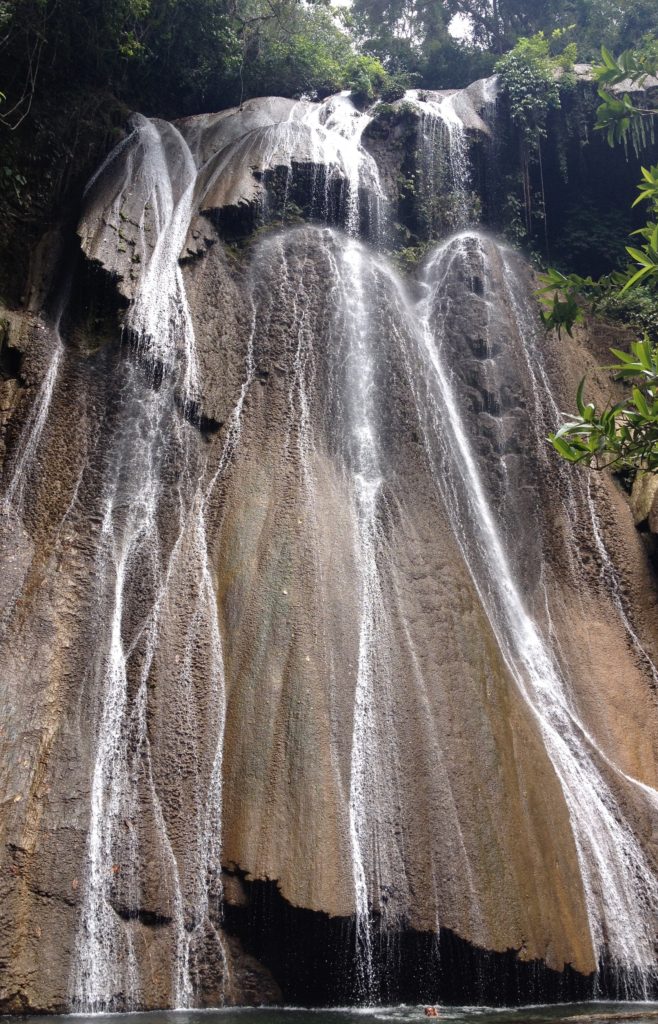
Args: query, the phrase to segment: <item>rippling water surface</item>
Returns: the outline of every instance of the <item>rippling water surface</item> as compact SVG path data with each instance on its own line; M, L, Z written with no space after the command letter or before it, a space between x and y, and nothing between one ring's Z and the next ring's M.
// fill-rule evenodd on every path
M367 1024L371 1021L392 1024L420 1024L427 1020L423 1006L402 1005L393 1007L314 1009L290 1008L235 1008L208 1010L155 1011L144 1013L14 1017L1 1018L6 1022L28 1022L32 1024L78 1024L88 1021L98 1024ZM548 1024L577 1021L581 1024L605 1024L609 1022L627 1022L631 1024L647 1024L658 1021L658 1003L620 1003L588 1002L590 1003L534 1006L513 1008L469 1007L438 1007L439 1020L469 1024Z

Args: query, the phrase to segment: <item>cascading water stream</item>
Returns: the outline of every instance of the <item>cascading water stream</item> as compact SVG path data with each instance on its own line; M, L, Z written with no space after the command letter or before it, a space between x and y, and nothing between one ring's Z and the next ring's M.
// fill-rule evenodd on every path
M175 411L180 393L193 416L199 389L195 338L179 260L190 226L194 206L221 175L236 146L198 171L189 145L174 126L136 116L132 134L118 146L89 184L88 193L113 169L113 161L129 153L109 214L121 239L121 223L131 219L137 230L134 259L140 264L137 285L124 322L140 364L129 371L122 400L126 413L107 459L106 492L98 552L99 606L107 604L108 644L95 670L104 695L93 778L88 846L88 869L72 984L75 1006L85 1011L114 1007L119 992L126 1007L140 1005L139 967L129 915L123 920L121 906L139 906L144 900L138 866L144 858L135 821L145 797L150 805L168 873L162 887L167 890L175 936L172 1000L178 1006L194 1003L193 948L199 927L212 918L210 900L221 904L221 800L225 691L222 644L206 535L206 507L237 442L242 406L253 375L253 359L249 355L246 381L229 427L217 470L195 464L186 428ZM186 574L194 580L184 631L179 683L189 731L198 732L200 723L193 717L192 670L199 648L210 651L204 673L216 722L210 724L215 741L207 793L200 776L194 807L187 809L194 846L183 855L173 847L156 783L149 739L148 716L150 677L168 631L173 592ZM379 201L377 168L359 142L367 121L343 95L324 107L294 104L289 121L266 129L262 165L293 164L301 117L304 132L310 133L313 158L344 183L346 229L358 233L360 190L373 184ZM175 461L182 466L176 493L174 542L169 546L163 533L164 474ZM148 609L131 637L126 635L126 605L138 573L149 592ZM112 581L112 590L102 594L103 581ZM249 150L254 138L236 144Z
M377 164L361 144L362 135L373 117L357 111L347 91L329 99L320 105L312 107L305 121L327 134L327 139L337 139L336 154L330 158L329 165L336 164L345 178L345 228L350 235L358 236L360 232L360 191L367 191L370 200L374 205L374 217L371 212L372 233L376 239L379 232L383 197Z
M348 275L338 275L342 285L340 297L349 338L349 378L353 382L350 403L351 438L357 524L357 561L361 577L361 611L350 774L349 823L353 862L356 916L357 961L360 987L366 999L372 999L375 976L370 907L365 862L369 828L368 815L370 759L375 754L369 745L377 733L374 711L377 683L373 669L376 644L384 640L385 628L382 594L377 566L378 530L377 518L379 494L382 482L373 427L373 354L370 344L369 318L364 299L364 254L358 245L347 243L342 255Z
M112 877L122 869L115 856L115 838L120 820L129 824L129 864L139 862L134 831L135 814L139 811L129 779L138 768L131 762L129 751L134 744L136 766L145 758L147 742L144 691L141 681L134 704L129 701L128 658L131 650L121 635L127 575L131 561L145 554L154 575L158 572L159 552L153 548L157 539L155 517L159 495L159 468L155 459L159 448L160 394L150 389L137 398L141 412L129 422L135 434L127 441L137 462L126 468L120 460L107 497L101 532L97 569L100 580L113 581L109 633L99 672L103 690L103 709L97 732L98 746L92 782L90 821L87 846L88 868L75 963L74 998L77 1009L95 1012L109 1007L116 992L124 991L127 1005L136 1005L139 997L139 982L131 929L123 927L111 902ZM140 481L139 493L122 499L122 473ZM146 665L152 656L154 643L151 627L146 634ZM131 879L128 887L135 889L135 880ZM169 868L176 864L172 855Z
M454 231L464 227L470 221L470 205L469 200L470 174L468 140L465 126L456 108L455 101L456 94L442 95L410 90L405 95L405 101L410 103L420 111L419 133L420 153L420 188L426 213L428 236L435 239L444 219ZM446 198L450 198L450 209L437 211L437 203L445 203Z
M528 295L516 287L516 275L512 261L512 253L501 245L499 251L505 271L505 291L514 314L532 386L535 415L532 420L538 428L537 445L539 452L545 455L548 450L544 440L549 431L556 431L563 421L550 381L543 362L535 307L528 300ZM567 494L567 517L571 524L588 520L600 563L600 580L605 592L611 596L614 606L632 645L651 673L654 683L658 683L658 670L639 638L629 618L624 604L620 579L616 568L606 548L590 477L584 482L582 474L574 474L570 468L554 463L551 467L552 472L560 473L562 488ZM580 545L575 535L567 553L580 560Z
M186 142L174 126L139 118L138 143L143 151L140 165L141 179L138 183L145 193L144 214L139 224L140 246L147 264L140 274L138 287L126 319L126 325L137 341L138 349L150 363L170 373L177 356L183 360L184 371L180 379L186 399L194 398L192 392L197 383L196 351L194 333L179 261L192 216L192 203L197 175L194 159Z
M340 193L338 218L348 232L356 237L361 231L363 213L362 200L366 196L370 235L376 238L380 232L384 197L376 162L361 143L362 135L372 119L370 115L359 112L345 91L318 104L305 101L290 102L285 119L254 127L223 145L219 142L219 150L200 162L197 191L202 195L209 195L224 182L239 179L246 167L265 183L275 171L284 171L285 177L279 213L284 223L290 190L297 170L306 166L311 172L309 213L312 218L322 221L332 220L331 201L334 190ZM260 196L266 219L272 200L266 183ZM189 137L194 151L203 148L198 136L201 132Z
M56 310L52 327L54 338L54 350L50 358L47 369L21 433L17 448L9 481L0 502L0 511L6 515L12 510L19 513L22 508L24 491L29 470L36 457L43 431L46 424L64 352L60 331L61 320L69 293L70 281L63 290Z
M294 341L291 378L287 394L286 448L298 458L309 522L314 523L320 499L316 469L326 457L325 444L341 472L353 522L354 561L358 576L359 619L357 623L355 681L350 751L349 792L346 797L355 912L355 958L357 995L361 1001L371 1002L377 995L379 966L375 945L378 927L395 926L402 910L409 906L400 829L392 831L381 823L400 821L399 762L393 706L394 682L389 653L392 643L382 572L388 552L382 526L383 484L380 451L376 348L379 331L398 310L394 305L386 312L389 295L396 295L395 274L354 239L331 229L306 228L277 235L259 248L256 267L268 268L258 313L260 326L285 315L287 335ZM318 261L325 281L319 293L315 272ZM330 433L330 441L316 425L325 424Z
M143 253L152 256L144 270L128 322L139 353L148 367L145 381L133 365L127 377L124 396L125 415L110 462L98 554L98 580L113 581L112 592L98 595L100 604L108 603L109 633L96 670L103 700L92 783L91 808L87 848L88 866L72 985L77 1008L95 1011L111 1007L118 991L123 993L127 1006L138 1005L140 994L132 928L121 921L113 888L122 869L121 856L128 861L129 880L120 880L131 902L139 906L139 843L136 830L140 811L138 780L143 775L166 852L169 870L166 885L172 891L173 917L183 920L182 894L176 861L165 829L160 802L153 783L146 716L146 686L154 656L162 591L163 555L157 518L161 497L161 475L170 423L171 375L180 325L181 304L177 242L183 214L178 214L160 131L147 119L139 119L136 144L142 151L139 186L145 191L144 211L150 204L155 238L146 238L144 221L139 225ZM136 569L149 580L152 608L131 639L124 635L124 607L131 578ZM156 371L165 374L159 389L147 377ZM136 692L131 692L131 661L137 668ZM114 206L119 219L124 192L120 189ZM128 829L128 842L121 847L119 838L121 826ZM183 177L181 192L184 196L190 185L189 174ZM153 289L162 274L163 290ZM189 350L189 333L185 331L185 348Z
M85 1011L107 1009L120 991L127 1006L140 1005L140 987L131 929L119 920L112 886L117 837L126 822L132 823L129 848L120 843L121 872L126 862L136 868L144 858L134 824L145 809L135 782L144 775L169 876L160 883L169 891L173 922L175 951L172 957L172 1003L180 1008L195 1004L194 955L203 928L213 925L228 985L229 967L221 936L215 929L221 915L222 762L225 707L225 685L222 642L206 530L207 509L214 490L238 442L242 407L250 381L249 372L230 422L222 455L214 472L205 467L198 481L187 480L190 490L182 495L177 540L166 559L159 549L157 518L162 467L153 449L165 429L158 391L146 396L154 408L147 428L153 432L142 449L140 465L129 467L130 478L140 481L139 499L129 498L126 523L120 521L114 500L109 502L102 532L114 566L114 607L108 662L104 672L105 696L92 789L92 806L88 846L89 868L79 934L73 991L76 1006ZM203 670L207 693L205 722L187 720L195 732L206 731L214 745L208 777L199 772L195 804L187 809L189 831L194 840L185 853L183 873L169 839L166 822L154 778L148 731L148 686L158 647L166 647L169 622L183 575L194 581L185 619L178 683L183 713L191 716L194 703L192 671L200 649L206 652ZM122 626L127 578L134 562L140 560L146 550L153 561L153 600L145 621L129 645L124 641ZM128 880L129 905L141 905L138 877ZM136 694L132 696L132 667L137 660L139 675ZM99 571L108 576L108 566L101 547ZM143 443L144 420L138 422L140 437L133 450Z
M195 1005L197 994L191 970L193 946L199 926L207 922L218 945L223 967L223 991L226 998L231 988L230 961L219 927L222 914L223 892L221 873L223 802L223 767L226 708L226 682L222 639L213 570L210 561L207 528L208 509L215 491L234 455L240 440L244 404L254 378L253 346L255 327L255 318L251 326L245 364L245 375L236 404L230 416L220 456L214 471L206 464L194 495L190 529L192 547L198 563L196 595L189 614L180 678L182 693L186 678L190 676L197 651L205 646L210 648L209 663L205 670L210 683L209 711L214 717L209 730L214 742L211 771L206 791L198 803L197 850L193 863L197 866L194 881L194 911L197 928L190 928L184 921L178 932L178 944L183 953L178 959L178 975L176 987L176 1008L188 1008ZM180 545L177 551L180 572L187 574L190 570L189 556L185 558L185 545Z
M221 914L222 757L226 699L222 644L206 528L207 508L217 484L238 443L242 408L254 372L250 346L245 381L229 423L221 456L215 469L194 461L188 427L176 411L176 389L180 386L186 402L196 399L198 385L194 334L178 259L189 225L195 176L189 148L170 125L164 131L146 121L137 129L143 137L142 184L158 231L126 321L146 370L130 366L122 402L125 411L108 460L108 484L98 552L98 580L113 581L113 592L105 597L110 607L108 644L96 669L103 699L92 785L87 875L72 983L74 1006L87 1012L113 1008L120 992L124 1007L141 1005L140 979L130 914L123 920L118 901L135 908L141 906L139 868L144 856L137 831L145 793L153 813L167 874L160 884L167 893L174 927L171 1001L184 1008L195 1003L194 953L204 927L212 928L223 964L226 988L229 970L222 938L216 927ZM195 699L192 671L200 650L207 652L202 671L207 693L205 730L211 737L210 769L206 778L198 771L194 805L187 809L194 842L183 855L174 852L154 777L147 716L150 677L160 648L166 647L170 616L178 614L175 596L187 578L193 581L183 624L183 653L177 656L182 710L195 736L202 725L193 715ZM177 461L180 465L174 544L167 553L161 525L165 468ZM134 584L138 572L151 602L132 636L125 635L126 600ZM143 249L149 251L142 222ZM164 141L176 156L169 160Z
M620 992L645 998L655 974L655 915L658 910L658 883L641 847L625 820L597 762L610 763L590 738L572 703L561 670L541 632L526 610L506 552L461 417L459 403L446 365L445 341L432 313L453 262L480 259L478 234L466 233L441 244L427 265L425 275L426 294L419 307L420 351L427 375L429 408L419 408L429 451L435 466L435 481L451 516L455 533L512 677L536 718L568 807L586 899L593 945L599 959L608 961L617 972ZM640 786L656 809L658 797L649 787Z
M269 827L251 839L258 802L230 830L229 874L278 884L280 897L310 915L336 880L338 918L354 914L354 973L358 1001L372 1003L387 991L385 973L407 938L432 934L436 953L447 930L483 949L500 949L509 936L527 936L533 957L553 945L583 951L544 908L515 906L494 935L491 922L499 903L485 891L493 879L508 887L540 876L542 828L538 808L566 805L572 833L555 846L560 864L579 864L593 956L616 973L620 995L646 997L655 981L658 886L650 853L631 830L634 810L647 829L658 814L658 792L620 769L579 708L550 600L558 565L578 562L576 529L556 556L536 477L505 434L529 396L542 423L532 444L538 452L557 410L531 325L534 315L507 251L473 230L442 243L425 266L420 303L414 303L397 273L356 238L381 220L382 193L377 166L360 141L369 121L343 93L320 104L273 99L261 110L212 115L178 127L140 118L88 186L112 198L92 225L99 236L108 225L134 251L106 265L126 302L123 350L85 353L89 417L102 408L102 426L67 470L54 545L59 548L86 517L93 608L82 613L63 587L37 607L65 606L72 637L94 635L94 655L84 662L83 694L98 707L93 746L89 827L70 992L77 1011L94 1012L164 1004L185 1008L245 991L223 931L224 757L237 732L255 794L281 792L281 820L311 826L290 857L314 861L308 877L282 879L278 850L259 864ZM421 113L423 190L448 205L430 209L429 236L469 222L468 109L456 96L407 94ZM529 798L516 821L536 848L507 868L505 838L492 843L472 810L506 798L505 784L526 760L502 750L519 704L519 736L529 720L559 784L543 805ZM313 177L306 215L344 226L288 229L261 237L230 263L220 241L223 212L256 199L281 187L281 169L286 172L284 204ZM2 511L22 510L24 481L40 450L55 390L78 356L59 339L17 446ZM615 608L634 649L658 680L658 673L633 627L590 490L570 483L559 491L573 520L589 516L602 593ZM496 314L503 304L523 368L505 408L505 360L496 365ZM314 758L325 735L329 778L308 794L294 774ZM229 328L215 330L210 310L192 318L192 300L218 293L225 285ZM489 765L501 761L480 803L480 767L465 767L480 736ZM248 259L250 276L231 322L230 291ZM248 411L244 475L229 473ZM464 377L450 353L464 338L474 346ZM580 891L567 910L588 939ZM308 858L314 825L324 814L320 855ZM344 544L337 573L320 545ZM227 722L226 632L231 703L239 723ZM263 487L263 467L280 467L282 480ZM246 365L240 376L229 363L247 344ZM264 555L273 521L281 549ZM464 669L476 680L461 706ZM237 897L230 912L239 923L247 912ZM451 333L458 304L465 331ZM295 580L295 592L281 591L281 576ZM466 320L479 301L484 322ZM492 708L477 708L480 684ZM522 564L531 549L539 573ZM318 728L318 706L331 721ZM497 288L492 263L505 271ZM248 587L264 592L250 605Z
M393 705L394 684L389 652L393 642L382 571L387 559L387 544L383 526L385 481L380 448L381 396L377 382L378 314L374 302L387 306L387 329L395 333L399 308L397 279L392 271L374 258L359 242L334 236L334 269L337 336L342 339L344 372L345 444L344 462L354 490L356 558L360 578L361 600L350 768L349 823L356 911L356 968L360 1000L371 1003L376 997L383 967L374 945L375 913L382 935L397 928L409 905L402 835L395 823L401 821L400 762ZM389 908L386 894L397 894Z
M658 685L658 669L637 634L628 616L622 596L621 583L617 570L607 550L603 535L590 480L588 479L585 488L585 497L592 531L601 566L600 573L601 581L612 599L621 621L634 649L648 668L656 685ZM558 420L556 424L562 422Z

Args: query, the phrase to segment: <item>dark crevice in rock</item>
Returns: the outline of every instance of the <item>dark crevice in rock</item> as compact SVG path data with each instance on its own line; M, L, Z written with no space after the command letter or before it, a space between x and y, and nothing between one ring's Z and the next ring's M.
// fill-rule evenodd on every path
M126 907L122 905L115 904L113 908L115 912L122 920L129 921L137 921L141 924L151 928L160 928L171 924L172 920L170 916L160 914L154 911L149 911L142 908Z
M88 356L109 345L115 345L120 337L120 324L122 315L128 307L128 300L120 294L117 279L106 271L96 262L86 258L80 253L75 267L69 300L60 324L60 333L65 342Z
M155 359L148 353L149 345L149 337L144 338L129 327L124 326L120 333L121 342L129 358L143 370L145 377L145 384L157 391L161 388L164 379L168 371L166 366L161 360ZM179 407L183 407L182 401Z
M20 379L23 355L20 351L9 344L2 332L2 328L0 324L0 380Z
M156 390L162 386L168 367L159 360L153 359L148 341L122 322L129 301L118 291L118 280L95 262L81 256L74 278L70 299L62 318L61 333L66 342L80 350L87 357L92 357L102 349L116 347L126 356L137 364L144 373L144 384ZM199 402L184 400L177 395L174 402L180 414L205 437L213 436L222 428L222 422L211 416L205 415Z
M470 344L470 348L472 356L479 361L493 360L500 353L500 346L490 342L488 339L478 337L471 340Z
M261 182L267 199L263 202L253 202L202 211L215 227L222 239L228 242L243 242L256 232L304 223L316 223L325 226L346 227L348 186L344 179L338 176L328 176L326 167L322 165L293 162L291 167L280 166L263 174L254 172L254 177ZM377 225L372 223L368 192L359 189L360 236L368 240Z
M205 437L207 438L216 434L222 429L223 422L204 414L199 403L192 401L186 401L179 397L176 397L176 406L183 417Z
M233 242L243 240L254 232L259 225L260 206L256 203L245 203L235 206L224 207L220 210L206 210L202 212L209 219L224 241Z
M202 231L195 227L191 229L183 251L180 256L179 261L181 265L191 264L204 258L212 247L217 243L217 238L206 232Z
M447 929L441 929L439 939L432 933L406 929L393 933L384 931L376 919L373 929L373 948L376 971L375 1001L385 1003L436 1002L459 1005L474 1003L496 1006L546 1002L579 1001L593 997L594 976L584 976L567 965L562 973L549 968L541 961L522 961L514 948L502 953L480 949ZM268 968L280 986L285 1005L348 1005L364 998L359 992L355 958L355 919L336 917L289 905L273 881L249 881L238 872L246 898L241 904L225 906L225 929L239 938L244 948Z
M0 998L0 1013L15 1015L25 1015L33 1011L33 1009L26 994L22 990L18 989L8 994L3 994ZM5 965L0 962L0 972L4 972Z

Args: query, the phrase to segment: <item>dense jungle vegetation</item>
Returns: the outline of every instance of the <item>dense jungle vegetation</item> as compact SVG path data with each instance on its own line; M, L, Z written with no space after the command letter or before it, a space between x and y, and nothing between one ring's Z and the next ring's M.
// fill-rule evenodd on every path
M56 120L59 131L48 138L50 158L56 157L58 144L76 148L89 123L114 124L119 104L154 116L173 117L231 106L250 96L270 94L319 98L343 88L352 88L364 97L392 97L410 84L425 88L460 87L492 70L497 59L523 38L541 32L573 50L580 61L598 57L602 44L614 52L639 46L658 29L658 6L654 0L355 0L348 6L334 6L327 0L0 0L0 122L5 150L8 136L49 133L48 120ZM11 164L11 149L1 173L16 194L22 193L21 168ZM470 40L454 38L448 30L455 15L470 25Z
M496 69L502 74L521 153L519 168L501 199L510 234L531 247L552 246L551 258L583 249L590 252L594 220L585 209L565 212L573 229L568 239L547 238L545 211L536 200L536 166L548 119L570 87L568 69L575 61L597 59L602 43L615 53L631 48L650 51L658 29L658 6L654 0L355 0L339 7L328 0L0 0L0 295L16 302L25 279L27 254L49 225L62 221L95 166L123 131L129 109L169 118L230 107L254 95L274 94L315 99L347 87L364 103L377 97L387 103L400 97L405 88L457 88ZM616 247L623 253L623 234L611 213L610 222L598 223L600 250ZM592 113L579 110L569 116L582 120ZM565 74L557 86L553 74L560 67Z

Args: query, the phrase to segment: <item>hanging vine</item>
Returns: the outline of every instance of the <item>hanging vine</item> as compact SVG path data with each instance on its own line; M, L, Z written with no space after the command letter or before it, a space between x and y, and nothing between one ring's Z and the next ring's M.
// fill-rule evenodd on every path
M511 120L518 132L520 172L526 234L531 235L534 210L531 169L537 163L540 170L540 216L544 223L544 233L547 240L546 209L544 191L541 146L546 134L550 111L560 109L562 92L573 87L574 81L572 71L576 53L575 43L570 43L559 53L552 55L550 51L558 45L562 34L558 31L549 38L541 32L529 38L521 38L513 49L502 58L496 66L503 92L508 102Z

